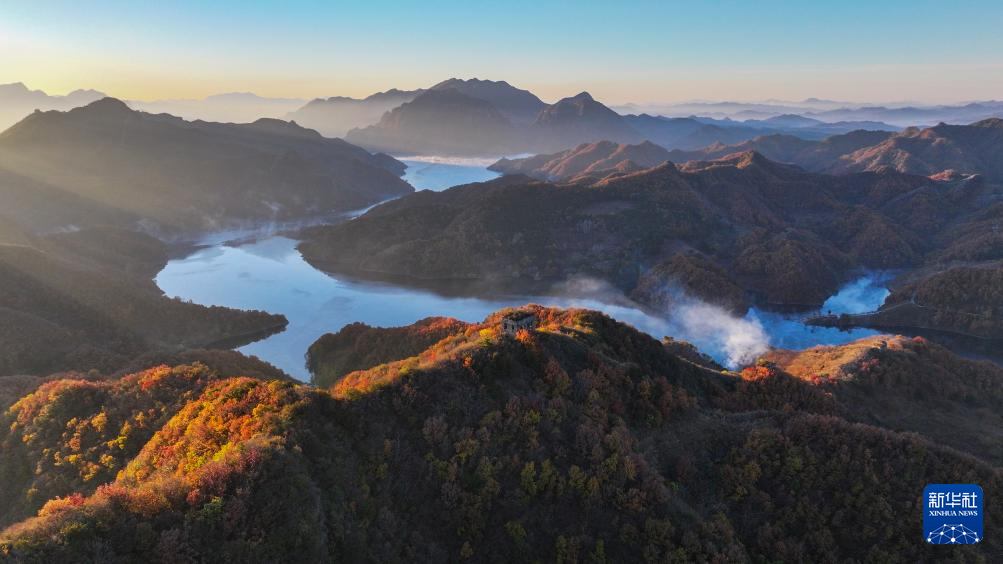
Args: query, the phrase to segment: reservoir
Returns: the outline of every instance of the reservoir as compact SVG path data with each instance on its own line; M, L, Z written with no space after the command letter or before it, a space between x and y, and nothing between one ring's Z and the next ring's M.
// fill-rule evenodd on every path
M805 313L791 314L752 309L743 317L736 317L714 306L697 302L684 304L663 315L640 309L624 299L610 299L591 296L550 296L514 295L483 297L446 296L427 290L377 282L355 280L319 271L303 260L296 248L298 240L282 235L261 235L257 237L226 241L220 235L205 239L204 245L188 255L170 261L156 278L156 283L169 296L202 304L261 310L285 315L290 322L286 330L238 349L243 353L260 357L302 380L309 380L304 354L309 346L324 333L335 332L347 324L358 321L375 326L403 326L429 316L447 316L475 323L499 308L532 303L563 307L581 307L600 310L659 339L666 335L691 342L723 365L733 366L752 361L768 347L804 348L819 344L840 344L879 332L868 329L843 330L802 324ZM453 162L405 159L409 167L404 177L418 189L441 190L457 184L488 180L498 175L483 168L491 162ZM854 313L875 310L888 295L880 277L869 275L858 278L829 299L821 310L836 313Z

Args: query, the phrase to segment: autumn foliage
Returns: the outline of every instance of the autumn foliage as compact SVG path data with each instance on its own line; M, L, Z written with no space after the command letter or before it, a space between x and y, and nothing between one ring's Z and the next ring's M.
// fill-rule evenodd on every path
M29 561L80 561L139 557L150 561L922 561L930 556L917 537L920 493L927 483L980 483L990 501L1001 491L1001 473L986 462L919 437L846 420L841 386L854 379L803 378L768 360L735 374L708 367L670 354L673 349L600 313L526 306L539 323L512 336L500 330L502 317L512 309L490 315L483 323L464 325L417 353L344 376L330 391L282 381L208 376L204 367L158 368L114 382L78 380L44 385L8 413L18 440L47 428L45 413L61 414L45 442L74 453L73 440L79 432L84 453L96 427L119 428L142 410L110 409L119 393L141 406L149 433L97 486L82 479L49 488L36 516L0 532L0 551ZM896 366L894 357L873 356L879 361L855 378L896 388L899 384L881 375ZM993 539L944 554L953 560L980 559L1000 548ZM61 397L105 407L65 411ZM909 355L939 353L930 344L908 342ZM412 336L399 331L403 351ZM373 339L370 331L359 331L362 343ZM987 511L987 527L994 526L995 513Z

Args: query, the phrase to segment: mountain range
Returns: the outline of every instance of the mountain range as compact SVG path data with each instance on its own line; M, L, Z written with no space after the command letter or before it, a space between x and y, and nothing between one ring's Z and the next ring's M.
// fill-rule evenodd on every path
M190 120L249 123L261 118L281 118L286 114L303 106L307 101L296 98L273 98L260 96L249 92L214 94L201 99L127 100L127 104L134 109L151 113L167 113ZM64 96L50 95L40 90L31 90L21 83L0 84L0 130L5 129L37 110L57 110L64 111L88 104L109 96L99 91L82 89L72 91Z
M377 122L386 112L412 100L425 90L407 91L392 89L387 91L376 93L362 99L339 96L315 99L295 110L288 113L285 117L305 127L313 129L328 137L344 137L351 129L368 126Z
M1003 181L1003 170L995 156L1003 147L1003 119L989 119L967 125L952 125L942 124L925 129L910 128L898 133L859 131L833 136L817 142L784 135L765 136L732 146L715 144L698 151L671 151L668 158L676 162L719 158L737 152L755 150L775 160L796 164L810 170L837 174L841 173L893 169L902 172L927 176L939 174L981 174L995 182Z
M554 154L544 154L517 159L501 159L491 169L505 173L521 173L541 179L567 181L584 172L611 171L624 161L634 159L633 165L622 164L629 169L646 168L664 161L679 163L718 160L734 154L754 151L776 162L795 164L809 171L837 174L889 170L926 176L941 175L946 177L977 174L997 183L1003 181L1003 172L996 157L1003 148L1003 120L989 119L967 125L939 125L925 129L909 128L898 133L862 130L831 136L819 141L783 134L771 134L730 145L717 142L697 150L665 150L648 143L632 145L607 141L583 145Z
M811 172L840 173L871 170L850 160L858 151L880 159L881 147L895 135L888 132L859 130L815 141L784 134L763 135L731 146L717 142L697 150L667 150L648 141L634 145L607 141L584 144L562 152L519 158L504 158L491 165L489 169L506 174L524 174L542 180L573 182L581 175L586 180L600 174L635 171L666 162L682 163L719 160L747 152L756 152L776 162L794 164ZM900 172L923 172L902 166ZM877 166L872 169L878 171L888 167ZM903 159L903 164L914 159Z
M950 171L966 174L981 174L996 182L1003 182L1003 163L999 157L1003 148L1003 119L993 118L966 125L953 125L941 124L927 129L909 128L874 146L861 148L841 158L842 163L834 168L835 172L862 170L878 170L889 168L914 174L931 175Z
M967 123L995 117L1003 117L1003 102L992 100L957 104L925 105L916 103L876 104L814 99L799 101L774 100L762 102L688 102L668 104L627 104L613 107L617 111L625 114L640 113L650 113L672 117L702 116L725 120L760 120L790 114L828 122L849 121L880 122L902 128L912 126L930 126L939 123Z
M679 163L691 161L714 160L739 152L756 151L775 161L796 164L807 170L819 172L831 171L840 164L841 157L863 148L882 143L892 136L891 132L858 130L843 134L834 135L818 141L804 139L790 135L776 134L761 136L736 144L728 145L718 142L694 151L675 150L670 152L669 159Z
M0 84L0 131L19 121L37 109L42 110L66 110L87 104L105 97L104 93L98 91L79 89L71 92L64 96L50 95L40 90L32 90L22 83Z
M300 247L306 259L321 269L372 277L402 277L414 284L459 286L478 293L490 290L559 292L565 283L584 276L606 281L640 303L668 312L686 295L716 304L741 314L753 303L816 308L860 269L896 269L903 272L939 271L958 259L981 262L1001 260L999 234L988 224L1003 204L1003 188L980 175L925 177L884 168L880 171L831 175L804 171L798 167L774 162L755 152L735 153L721 160L695 161L678 166L668 162L641 170L628 159L616 159L639 148L602 143L582 146L572 153L543 158L538 169L530 159L523 161L536 176L570 174L572 182L549 183L517 175L435 193L421 192L377 207L350 223L311 229ZM664 160L656 149L652 161ZM992 301L979 306L994 311Z
M798 116L780 116L765 120L736 121L705 118L670 118L648 115L621 115L596 100L586 91L547 105L525 90L520 90L504 82L450 79L418 94L411 101L389 111L375 124L350 130L345 139L368 148L395 154L434 154L492 156L517 153L555 151L579 144L605 140L623 143L638 143L647 139L666 148L696 149L712 143L736 143L766 134L782 132L808 139L818 139L864 127L881 130L896 130L890 125L874 122L848 122L830 123ZM449 96L442 93L447 90L454 91Z
M517 130L510 120L490 102L464 94L454 87L423 92L411 101L385 113L377 124L349 131L345 138L350 142L378 151L401 155L429 154L434 155L505 154L517 146Z
M979 484L984 491L986 531L999 531L1003 488L1003 368L960 356L925 337L874 335L839 346L771 350L728 371L684 340L653 337L596 311L529 306L499 310L478 321L433 316L403 327L333 326L305 352L312 385L301 384L267 363L229 349L286 328L285 316L191 303L163 295L152 278L208 230L305 224L372 207L354 219L297 230L303 259L328 271L464 294L565 294L577 286L663 318L695 300L739 316L755 305L815 308L861 271L893 271L891 293L876 313L816 316L811 324L973 336L994 347L1003 340L1003 122L997 119L894 131L857 121L835 124L787 112L744 121L618 113L584 93L549 104L504 82L451 79L424 90L313 101L290 118L218 123L139 111L125 102L88 91L57 99L19 87L7 91L59 109L32 112L0 135L0 557L15 562L532 562L848 562L993 561L1003 550L999 536L988 533L977 546L930 547L921 540L923 488L932 483ZM400 178L405 164L383 153L506 154L531 149L540 155L498 160L496 180L419 193ZM240 93L204 103L238 114L270 103ZM327 134L353 126L344 142L304 126L310 119ZM802 106L832 112L840 102L809 100Z
M617 173L634 172L661 164L670 160L671 153L665 149L648 141L634 145L609 141L601 141L594 143L582 144L574 148L554 154L543 154L530 157L511 159L503 158L488 167L490 170L509 175L514 174L522 174L543 180L557 180L575 182Z
M200 120L216 122L249 123L264 118L284 119L288 113L304 106L308 101L297 98L283 98L265 97L249 92L234 92L212 95L199 99L131 100L126 101L131 108L150 113L166 113L189 120Z
M877 105L810 98L796 102L773 100L757 103L729 102L701 102L666 104L627 104L613 107L610 111L622 115L640 137L626 133L622 125L609 121L611 128L602 130L600 135L588 125L581 125L583 135L560 138L560 142L534 145L523 139L516 142L514 152L552 152L585 142L608 140L634 143L647 139L670 149L694 150L713 143L734 144L763 135L782 133L815 140L857 129L893 131L912 126L930 126L940 123L962 124L993 118L1003 118L1003 102L987 101L938 106L914 104ZM338 96L307 101L296 98L269 98L246 92L219 94L199 99L129 100L130 107L152 113L166 113L192 120L248 123L263 117L291 120L330 137L343 137L352 130L377 125L384 113L399 107L426 91L453 88L465 95L489 102L518 129L531 126L543 109L549 105L530 92L513 87L504 81L450 78L427 88L412 90L391 89L360 99ZM0 86L0 129L14 123L36 109L69 109L105 97L101 92L79 89L66 96L52 96L15 83ZM400 146L405 153L417 152L405 139L393 141L393 134L384 132L376 141L381 146ZM485 150L468 148L466 153L479 152L486 155Z
M0 375L44 375L67 370L113 372L151 355L183 354L203 348L228 348L259 339L286 326L285 317L262 312L203 306L166 297L152 280L181 242L227 226L259 227L277 222L302 222L318 216L330 217L413 191L400 177L404 164L281 120L261 119L249 124L219 124L135 111L119 100L104 98L67 111L36 111L0 134L0 309ZM204 353L218 360L222 352Z
M324 138L314 131L281 120L261 119L249 124L224 124L185 120L165 114L156 115L135 111L119 100L105 98L66 112L36 112L0 134L0 190L7 204L0 214L37 230L101 224L136 225L165 234L182 234L271 221L295 221L314 216L363 208L382 200L410 192L414 189L398 178L405 165L385 155L375 155L341 140ZM66 222L46 225L42 220Z

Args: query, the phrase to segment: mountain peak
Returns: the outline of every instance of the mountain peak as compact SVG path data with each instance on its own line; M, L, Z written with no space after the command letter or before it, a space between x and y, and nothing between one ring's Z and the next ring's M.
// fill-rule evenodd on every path
M67 94L67 97L80 96L96 96L107 97L103 92L93 89L76 89Z
M383 92L377 92L366 97L365 100L370 101L396 97L406 97L408 96L413 97L423 92L423 90L419 90L407 91L396 88L392 88Z
M133 111L129 106L119 99L111 97L105 97L79 108L91 113L101 113L105 114L120 113L133 113Z
M29 90L26 85L22 82L13 82L15 83L0 84L0 90L9 90L21 92L28 92Z
M321 138L320 134L312 129L302 127L293 120L284 120L276 118L260 118L249 125L256 130L277 134L310 138Z
M415 104L447 102L461 102L474 104L478 103L483 104L487 103L482 100L468 96L456 88L450 87L430 89L417 96L410 104Z
M587 92L581 92L575 96L564 98L551 105L544 108L538 114L534 124L538 132L539 147L543 148L576 146L584 141L604 139L620 143L637 143L643 140L642 136L625 122L624 118L611 109L596 100Z
M543 111L558 109L564 109L577 108L576 112L591 111L602 111L613 114L615 112L596 100L587 92L584 91L574 96L563 98L547 108Z
M760 166L774 166L776 163L768 159L756 150L749 150L731 155L730 158L726 157L726 160L733 161L738 168L744 168L755 165Z
M754 149L747 149L731 153L709 161L694 161L688 164L687 168L691 171L703 170L723 166L734 167L738 169L746 169L751 168L757 170L767 171L774 174L797 169L795 166L782 164L768 158Z
M468 86L474 87L477 86L487 86L512 87L505 80L497 81L476 78L464 79L452 77L434 85L429 89L441 89Z

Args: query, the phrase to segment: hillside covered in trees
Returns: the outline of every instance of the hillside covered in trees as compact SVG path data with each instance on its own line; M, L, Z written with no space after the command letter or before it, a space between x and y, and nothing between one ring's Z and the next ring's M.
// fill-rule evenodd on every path
M5 204L0 217L40 230L111 224L134 229L137 225L167 235L188 234L275 221L294 221L316 216L359 209L414 190L400 178L405 165L384 154L373 154L339 139L326 139L315 131L276 119L261 119L249 124L227 124L184 120L175 116L134 111L117 99L105 98L66 112L53 111L33 113L0 134L0 194Z
M741 313L753 302L791 306L817 307L860 269L939 270L960 256L979 262L1002 259L995 222L1003 189L979 177L935 179L889 171L836 175L810 173L748 151L718 161L691 162L679 167L669 163L639 172L616 173L575 183L548 183L517 175L434 193L419 193L377 207L354 221L310 230L300 248L307 260L322 269L374 277L392 276L426 284L465 285L472 293L492 289L545 292L569 280L582 276L602 279L644 304L668 308L681 291Z
M794 164L811 171L838 174L854 172L893 170L925 176L942 175L982 175L993 182L1003 182L1003 172L997 156L1003 152L1003 119L989 118L966 125L941 123L933 127L910 127L900 132L859 130L836 134L820 140L812 140L785 133L776 133L760 136L735 144L714 143L697 150L674 150L667 153L667 160L678 163L719 159L740 152L756 151L775 161Z
M880 335L839 346L820 346L800 351L772 350L765 357L766 365L811 383L832 398L836 412L847 419L898 431L913 432L985 459L997 466L1003 465L1003 413L999 408L1003 403L1003 369L997 364L960 358L945 348L922 337L910 338L899 336Z
M325 334L311 345L307 352L307 366L312 374L311 382L320 387L330 387L350 372L367 369L380 364L416 355L446 337L464 331L468 324L451 318L426 318L407 326L391 328L371 327L362 323L353 323L345 326L336 333Z
M110 228L99 228L42 236L27 235L7 225L7 234L0 233L0 366L0 376L16 374L43 375L62 370L117 370L141 355L153 352L203 348L226 342L250 341L284 327L287 321L280 315L197 305L164 296L151 279L167 261L167 247L156 239L136 232Z
M950 332L1003 344L1003 266L998 261L978 264L948 267L944 270L926 273L895 288L882 306L876 312L850 316L828 316L811 320L815 324L843 327L863 326L880 327L889 329L916 328Z
M648 141L634 145L604 141L582 144L572 149L553 154L544 154L515 159L502 158L487 168L505 174L522 174L542 180L558 180L575 182L593 180L613 173L632 172L659 165L669 160L669 151Z
M110 383L74 378L49 382L11 406L0 429L8 488L2 493L7 513L0 548L6 557L28 561L134 560L161 561L548 561L571 562L674 561L989 561L1003 549L992 535L977 546L935 547L921 542L922 490L929 483L979 483L986 493L986 530L997 528L1002 472L984 453L965 454L929 436L876 427L848 409L843 385L879 386L905 396L910 362L963 365L966 373L935 401L963 405L973 393L1000 393L1000 373L920 342L896 341L797 359L789 354L736 373L715 370L676 356L670 347L596 312L529 307L538 324L511 337L500 330L506 310L471 325L429 319L410 331L357 328L342 334L334 348L363 351L378 342L371 355L338 357L341 366L383 363L344 375L330 390L216 373L198 365L154 368ZM54 465L61 479L42 482L23 470L42 463ZM434 326L444 337L421 350L417 338ZM839 360L859 356L869 368L867 375ZM11 523L38 506L37 517Z

